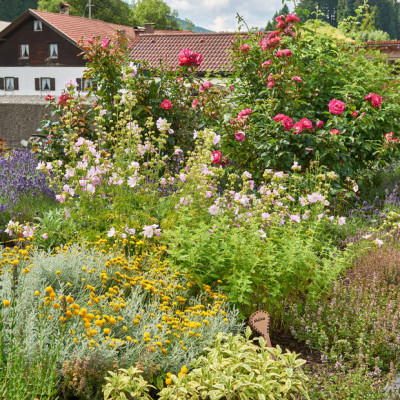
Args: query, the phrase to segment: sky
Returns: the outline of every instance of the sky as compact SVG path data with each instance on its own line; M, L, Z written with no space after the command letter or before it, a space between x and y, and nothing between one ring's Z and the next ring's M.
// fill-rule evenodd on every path
M170 6L172 10L177 10L181 19L189 18L195 25L215 31L236 31L238 26L236 16L237 13L243 17L249 27L264 27L272 17L274 13L282 8L282 0L163 0Z

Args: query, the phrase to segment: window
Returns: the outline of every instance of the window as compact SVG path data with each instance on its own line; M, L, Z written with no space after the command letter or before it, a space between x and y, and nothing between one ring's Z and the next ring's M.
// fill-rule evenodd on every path
M4 78L0 78L0 90L11 91L19 90L19 87L18 78L10 77L6 77Z
M44 91L46 92L55 90L55 78L43 77L41 78L35 78L35 90L38 91Z
M89 78L78 78L76 79L78 86L78 91L87 91L91 90L95 91L97 88L97 86L93 79Z
M50 44L49 47L49 57L54 58L58 58L58 44Z
M42 31L42 21L38 20L34 20L34 31Z
M20 47L20 57L23 58L29 58L29 44L21 44Z

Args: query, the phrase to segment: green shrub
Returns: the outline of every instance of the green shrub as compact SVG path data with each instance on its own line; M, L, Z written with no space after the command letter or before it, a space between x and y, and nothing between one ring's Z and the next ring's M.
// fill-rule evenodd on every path
M258 346L249 341L251 330L247 328L246 337L220 334L213 347L206 349L207 354L201 357L193 363L193 370L186 374L182 370L179 377L175 375L170 376L171 384L160 392L160 400L176 400L193 399L212 400L225 399L234 400L239 399L243 400L258 399L280 399L295 398L296 394L308 398L306 386L307 378L301 368L305 361L298 359L295 353L282 353L280 348L266 348L264 340L260 337ZM272 353L276 357L276 361L271 357Z

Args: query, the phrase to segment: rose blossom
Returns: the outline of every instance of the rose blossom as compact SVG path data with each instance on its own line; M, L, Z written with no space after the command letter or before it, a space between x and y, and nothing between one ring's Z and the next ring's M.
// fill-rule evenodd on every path
M358 111L353 111L352 114L353 117L356 117L358 115L357 112Z
M267 60L269 61L264 61L261 66L262 66L263 69L267 68L268 66L272 65L272 60Z
M341 101L340 100L332 99L329 103L329 112L333 114L342 114L345 108L345 104Z
M319 128L321 128L323 126L324 122L319 120L316 122L316 127Z
M290 130L293 126L293 121L290 117L286 116L285 116L282 121L284 129L286 130Z
M302 79L298 76L292 76L292 80L299 82L302 82Z
M222 156L221 152L218 149L217 151L213 151L212 154L212 163L217 164L219 164L221 160Z
M248 52L250 50L250 46L248 44L244 44L240 46L240 50L242 50L244 52Z
M288 57L292 55L292 53L289 49L286 49L282 50L278 50L276 54L276 57Z
M238 118L241 119L247 118L253 111L251 109L247 108L243 110L238 113Z
M235 138L240 142L244 141L245 139L245 133L242 131L239 131L235 132Z
M393 139L394 132L390 132L388 133L387 134L386 132L385 137L387 141L392 141Z
M382 102L382 98L380 95L373 93L369 93L369 94L365 96L365 98L366 100L371 102L371 103L374 108L378 108L380 106Z
M334 135L339 135L340 134L340 130L335 129L331 129L331 134Z
M185 48L180 51L178 58L179 62L179 66L190 65L199 66L202 60L202 55L201 53L197 53L193 51L186 48Z
M167 110L171 108L172 108L172 102L166 99L164 99L160 106L162 106L160 107Z

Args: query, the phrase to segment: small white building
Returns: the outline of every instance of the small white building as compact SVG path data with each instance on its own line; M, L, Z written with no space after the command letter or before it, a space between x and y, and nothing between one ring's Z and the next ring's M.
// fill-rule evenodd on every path
M59 14L29 9L18 18L0 31L0 95L35 95L44 96L61 94L66 82L71 79L76 80L83 90L90 84L83 79L85 60L81 57L82 50L77 43L83 38L87 39L98 35L102 39L114 37L118 31L122 32L128 40L128 45L131 46L138 36L144 30L110 23L104 21L69 15L69 4L61 2Z

